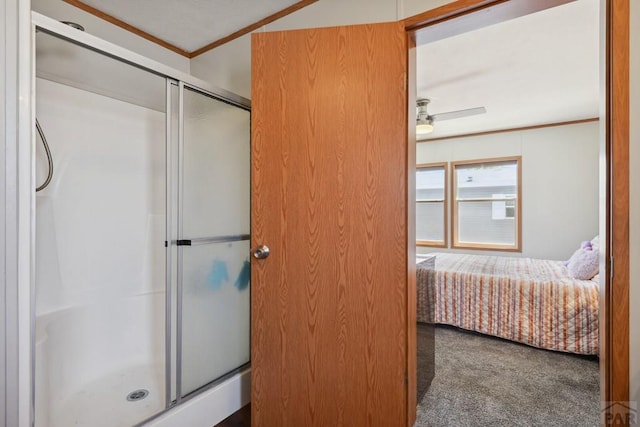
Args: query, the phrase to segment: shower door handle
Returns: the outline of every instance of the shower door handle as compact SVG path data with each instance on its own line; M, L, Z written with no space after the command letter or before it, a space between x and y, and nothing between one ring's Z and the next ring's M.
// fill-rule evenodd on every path
M270 253L270 250L268 246L264 245L259 245L253 252L253 256L257 259L264 259L268 257Z

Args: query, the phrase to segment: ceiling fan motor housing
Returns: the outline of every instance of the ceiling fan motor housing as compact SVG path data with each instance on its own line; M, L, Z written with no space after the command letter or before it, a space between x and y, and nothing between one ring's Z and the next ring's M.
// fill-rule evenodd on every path
M432 120L427 111L427 107L430 101L429 99L419 99L416 101L417 107L417 124L431 124Z

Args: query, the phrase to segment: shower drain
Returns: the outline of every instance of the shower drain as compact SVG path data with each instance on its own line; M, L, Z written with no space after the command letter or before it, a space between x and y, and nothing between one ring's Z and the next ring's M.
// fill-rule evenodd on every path
M145 389L139 389L129 393L126 397L127 401L138 401L143 399L147 397L149 393L149 391Z

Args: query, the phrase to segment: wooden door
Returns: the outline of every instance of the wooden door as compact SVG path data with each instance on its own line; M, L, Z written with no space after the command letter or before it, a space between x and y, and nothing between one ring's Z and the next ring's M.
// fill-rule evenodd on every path
M267 259L252 259L252 418L253 426L405 426L413 423L415 412L415 363L415 307L408 302L415 281L413 274L415 238L409 218L415 203L409 200L409 179L413 179L413 144L408 144L407 71L407 36L401 23L380 24L253 34L252 48L252 248L265 244L271 251Z

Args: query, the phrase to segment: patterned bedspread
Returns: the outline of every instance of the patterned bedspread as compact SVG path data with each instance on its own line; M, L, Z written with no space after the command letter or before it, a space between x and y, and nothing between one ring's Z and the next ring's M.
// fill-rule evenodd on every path
M418 263L417 276L418 322L446 324L547 349L582 354L598 354L598 311L599 287L597 282L571 279L561 262L526 258L437 253L435 260L435 269L426 268Z

